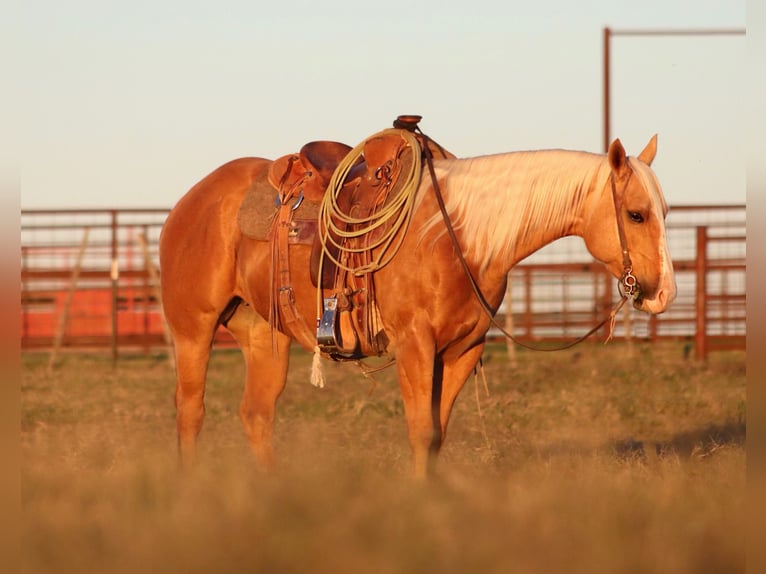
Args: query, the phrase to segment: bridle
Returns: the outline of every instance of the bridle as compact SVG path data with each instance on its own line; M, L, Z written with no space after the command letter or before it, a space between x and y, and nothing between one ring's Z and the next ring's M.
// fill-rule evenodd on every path
M615 209L618 234L622 252L623 264L623 273L618 283L618 288L623 296L627 298L640 295L641 290L639 282L632 272L632 262L629 254L623 220L621 216L622 200L633 172L634 171L630 170L623 186L621 194L618 194L615 182L614 171L610 175L610 183Z
M623 220L621 216L622 200L624 196L632 174L630 170L622 188L622 193L618 194L613 171L610 175L610 183L615 209L619 239L622 251L623 267L622 277L618 281L618 288L621 298L610 311L609 315L586 333L573 341L554 348L544 348L527 345L517 339L495 320L494 313L486 300L467 263L461 249L449 217L440 188L433 164L433 156L429 146L429 137L416 127L424 142L423 148L434 192L450 238L461 265L483 310L489 318L491 324L495 327L506 337L518 345L532 350L545 351L556 351L570 348L586 339L601 328L609 321L610 329L607 341L611 339L617 314L624 304L632 297L639 297L641 292L640 284L633 273L632 263L627 243Z

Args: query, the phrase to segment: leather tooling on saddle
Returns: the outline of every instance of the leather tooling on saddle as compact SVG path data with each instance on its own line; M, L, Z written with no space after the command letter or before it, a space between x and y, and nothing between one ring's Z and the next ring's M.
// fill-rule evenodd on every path
M344 143L328 141L316 141L305 144L298 154L289 154L272 162L268 171L257 177L246 194L238 213L238 222L241 232L249 238L262 241L267 241L278 210L280 185L287 190L299 186L299 191L303 196L301 203L295 206L291 220L289 243L312 244L316 233L316 227L319 205L329 182L336 167L352 148Z
M419 116L400 116L394 123L394 128L375 134L353 149L342 143L325 141L309 142L298 153L284 156L271 163L267 173L256 180L244 199L238 215L238 223L243 234L257 240L270 241L272 250L272 303L269 321L276 328L288 327L309 349L317 345L322 352L334 359L356 359L385 353L388 343L375 301L374 270L388 262L380 262L398 228L391 227L402 218L387 215L387 210L396 214L402 209L397 200L405 187L413 196L421 178L422 139L416 131ZM310 273L323 308L318 309L317 331L313 332L297 310L290 275L289 244L312 244ZM430 148L436 157L455 157L430 140ZM387 219L369 224L378 215Z

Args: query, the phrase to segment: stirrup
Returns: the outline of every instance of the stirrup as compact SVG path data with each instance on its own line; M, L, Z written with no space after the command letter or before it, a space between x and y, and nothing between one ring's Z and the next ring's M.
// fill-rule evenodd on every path
M339 351L338 341L335 328L337 312L337 299L335 296L323 299L323 311L322 316L317 325L317 341L320 351L331 355Z
M340 327L339 321L337 296L323 298L323 309L322 316L317 325L317 343L320 351L327 354L334 360L357 359L361 356L358 350L358 342L353 332L350 335L352 340L344 341L343 331Z

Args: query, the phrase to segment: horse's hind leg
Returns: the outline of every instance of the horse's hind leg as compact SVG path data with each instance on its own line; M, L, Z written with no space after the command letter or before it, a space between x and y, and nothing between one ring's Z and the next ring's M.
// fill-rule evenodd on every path
M282 333L272 330L267 321L243 302L226 326L240 345L246 364L246 383L239 413L251 448L258 464L267 470L274 466L274 458L272 439L277 400L284 389L289 361L290 338Z
M176 385L175 398L178 445L182 464L187 467L194 463L196 456L196 441L202 427L205 412L204 405L205 384L212 340L218 319L214 317L207 321L201 321L197 326L195 336L183 335L174 331L174 342L176 365Z

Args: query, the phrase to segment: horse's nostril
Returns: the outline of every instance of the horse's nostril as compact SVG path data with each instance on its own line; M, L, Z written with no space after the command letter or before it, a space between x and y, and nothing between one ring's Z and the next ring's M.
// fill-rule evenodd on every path
M672 302L675 298L676 293L674 289L667 289L661 288L658 292L656 298L660 309L665 310Z

